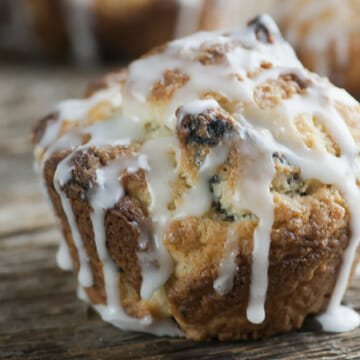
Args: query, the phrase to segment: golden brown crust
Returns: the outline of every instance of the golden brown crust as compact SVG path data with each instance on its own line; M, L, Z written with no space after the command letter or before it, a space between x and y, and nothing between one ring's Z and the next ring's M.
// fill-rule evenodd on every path
M255 325L248 322L246 316L251 268L252 233L255 227L254 221L245 221L238 225L239 240L242 244L240 252L236 259L238 267L235 277L233 290L223 297L214 292L213 283L217 276L216 266L219 262L227 228L231 225L208 219L189 219L173 225L168 234L168 239L173 239L168 245L170 251L181 266L186 269L178 272L167 286L171 311L180 325L186 332L187 336L198 340L217 336L221 339L239 339L258 338L300 327L305 316L325 309L336 280L334 274L338 272L342 257L342 253L349 240L349 217L342 206L344 205L338 192L332 189L322 188L312 195L310 199L304 198L289 199L276 196L275 221L271 237L272 242L270 254L269 283L266 305L266 321L260 325Z
M306 315L324 310L331 294L341 262L343 249L347 246L350 237L349 216L340 193L333 187L321 186L312 195L291 197L279 194L274 197L276 205L270 257L269 278L269 287L266 304L266 321L260 325L250 324L246 318L246 308L248 299L251 269L252 235L256 225L256 220L245 220L238 223L213 219L211 215L172 222L166 235L165 244L175 263L175 271L165 288L165 298L171 313L189 338L199 340L215 337L222 339L239 339L258 338L300 327ZM124 303L128 313L139 317L146 313L156 314L162 312L158 306L141 303L139 292L141 273L137 257L139 249L139 232L137 227L146 228L148 220L142 209L147 207L139 199L146 190L145 178L140 173L137 180L123 181L127 194L122 200L106 213L105 225L109 252L123 275L127 290L122 290ZM75 165L72 178L63 189L71 202L94 276L94 286L86 289L89 297L94 304L104 304L106 299L102 274L102 265L97 256L90 218L92 210L87 199L93 185L96 168L128 151L124 148L109 147L105 149L92 149L77 154L72 161ZM228 229L235 226L239 238L240 252L236 259L238 267L235 277L233 290L223 297L214 291L213 283L217 276L217 270ZM53 186L53 177L57 165L67 154L55 153L46 161L44 173L48 190L56 212L61 221L63 233L66 239L77 270L78 266L77 254L61 203L60 199ZM132 190L125 184L132 184Z
M206 66L224 63L225 62L227 61L226 54L228 50L229 46L229 44L215 44L205 48L195 59L195 60L200 62L201 64Z
M269 80L266 82L257 86L254 91L254 99L255 101L261 109L271 108L279 104L282 100L291 98L295 94L304 94L306 89L309 84L305 80L301 79L295 74L291 73L287 74L279 75L279 79L275 80Z
M32 141L34 144L38 144L43 136L50 122L53 122L58 120L58 112L54 112L49 114L41 119L33 126L32 133Z
M171 99L174 94L176 90L184 86L190 79L188 75L181 73L181 71L177 69L167 70L163 75L162 79L157 82L154 86L151 92L150 96L148 100L154 102L166 102Z
M107 247L112 258L118 266L120 271L124 271L129 282L139 295L142 280L141 269L137 257L137 253L140 252L139 241L140 233L139 229L146 230L148 221L142 212L141 207L138 201L129 197L124 197L115 207L108 211L105 218L106 237L107 241ZM148 241L145 251L150 250L151 245ZM148 239L151 239L149 228L148 232ZM121 241L119 241L119 234L121 234Z

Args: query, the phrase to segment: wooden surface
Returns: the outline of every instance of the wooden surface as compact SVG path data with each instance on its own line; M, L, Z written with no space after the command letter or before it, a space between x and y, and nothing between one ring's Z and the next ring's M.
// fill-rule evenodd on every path
M88 80L96 77L96 72L80 73L67 69L48 69L24 68L17 65L2 65L0 67L0 359L193 359L360 359L360 329L346 334L326 334L305 329L258 342L197 343L180 339L159 338L151 336L121 331L105 323L90 309L76 297L76 285L74 275L58 270L55 261L55 254L60 235L54 224L54 220L41 194L38 180L32 169L32 148L28 136L32 125L36 119L48 111L58 100L81 94ZM356 279L344 300L360 311L360 279Z

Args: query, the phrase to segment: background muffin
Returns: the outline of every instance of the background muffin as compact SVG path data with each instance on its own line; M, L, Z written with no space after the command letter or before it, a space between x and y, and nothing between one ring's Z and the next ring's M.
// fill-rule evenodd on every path
M57 59L72 58L81 63L93 63L104 58L129 57L140 55L154 46L159 45L174 38L181 37L202 29L210 29L225 28L244 25L247 20L258 13L266 11L270 8L271 1L263 0L258 5L228 0L223 1L215 0L139 0L135 1L97 0L6 0L2 2L4 18L0 23L2 27L0 46L35 56L49 56Z
M356 0L335 1L327 0L314 1L308 0L295 0L285 1L279 0L279 11L273 14L277 19L285 37L294 47L299 57L306 67L322 75L328 76L332 81L356 95L360 95L360 63L359 59L360 47L360 24L359 20L360 12L360 2Z

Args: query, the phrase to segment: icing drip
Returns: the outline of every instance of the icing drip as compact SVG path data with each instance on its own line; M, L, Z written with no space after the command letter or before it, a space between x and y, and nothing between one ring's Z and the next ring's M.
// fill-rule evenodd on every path
M106 295L107 297L107 305L96 305L95 307L99 312L104 320L110 322L119 327L131 330L141 331L147 331L161 335L177 336L182 334L171 322L162 321L156 324L151 316L146 316L141 319L133 318L127 315L121 305L121 296L119 288L120 274L109 254L106 247L106 237L104 223L106 210L113 207L124 195L124 191L121 185L121 172L127 169L128 173L135 172L141 168L146 170L149 169L145 155L141 155L132 159L128 157L122 159L118 159L112 162L105 167L97 170L97 190L90 200L93 211L91 217L98 256L103 265L103 271Z
M254 232L253 237L252 268L250 291L250 297L247 312L247 317L250 322L255 323L261 323L265 318L265 312L264 307L268 282L267 278L268 266L268 257L271 240L271 232L274 218L273 211L273 200L270 191L270 185L275 173L270 150L266 145L268 142L266 138L272 135L266 131L255 131L247 128L238 145L238 149L242 167L242 173L237 184L234 196L239 208L243 208L248 210L258 217L258 224Z
M62 207L66 216L78 254L79 261L79 265L78 280L80 284L85 287L89 287L93 285L93 278L90 266L89 259L79 232L75 216L72 207L71 203L62 189L62 188L67 182L70 178L71 174L71 168L68 163L68 158L66 158L65 161L60 162L57 167L54 177L54 186L61 199Z
M190 34L198 30L201 18L201 13L203 9L204 0L177 0L179 8L179 13L176 26L175 33L175 38L179 38Z
M126 169L128 173L135 172L139 169L150 170L145 154L133 154L133 158L128 156L122 159L115 160L96 171L96 188L90 199L90 203L93 209L91 216L97 253L103 265L104 284L107 297L107 305L96 305L95 308L100 314L104 320L108 321L121 328L130 330L150 332L158 335L181 336L182 334L172 320L155 320L150 315L140 319L129 317L121 306L121 295L119 289L120 275L106 248L106 237L104 225L104 219L106 210L113 207L122 197L124 193L121 183L121 173ZM92 138L86 145L82 146L71 136L64 136L58 140L54 147L50 148L51 151L79 146L77 151L83 151L91 146L118 145L128 144L130 140L142 136L142 127L133 119L120 118L87 128L82 132L91 134ZM70 201L62 189L71 177L71 160L75 153L72 153L58 165L54 178L55 187L61 198L64 211L68 220L79 255L80 268L78 276L81 287L87 287L92 286L92 275L88 257L82 243ZM154 259L162 264L165 256L165 262L170 260L161 241L157 244ZM66 261L64 257L66 244L62 241L57 257L62 268L67 267ZM173 268L166 270L161 265L158 274L168 274L155 288L160 287L167 279ZM84 299L84 291L80 291L80 295ZM120 128L123 138L119 139ZM145 277L143 283L148 284ZM153 277L148 282L155 281ZM147 253L142 251L141 256ZM140 236L143 236L140 229ZM150 273L154 275L154 271Z
M131 139L135 139L141 136L141 129L138 123L134 120L122 118L118 118L104 123L98 124L76 133L67 133L50 147L43 157L42 162L42 169L48 157L54 152L71 149L83 150L92 146L103 146L108 144L117 145L122 145L129 144ZM87 255L82 242L73 212L70 201L62 189L65 184L70 180L72 168L70 164L75 153L72 153L58 164L54 177L54 186L60 197L63 207L65 213L74 238L74 242L78 250L80 266L79 273L79 281L82 286L92 286L92 276ZM66 267L67 261L64 248L67 245L62 241L57 257L58 261L60 267ZM80 136L83 133L92 135L91 140L85 145L81 147ZM108 195L113 202L115 193L109 192ZM119 139L118 136L120 129L124 138ZM103 179L100 171L99 173L99 180ZM43 193L47 194L46 189ZM86 103L88 100L82 100Z
M156 246L156 253L142 253L138 255L142 263L142 272L143 280L141 288L141 294L142 298L147 299L151 296L153 292L165 283L173 270L172 262L163 244L163 238L166 230L172 220L185 218L189 216L200 216L209 209L211 205L212 197L209 191L208 182L216 166L222 164L226 159L228 151L227 146L218 146L208 155L199 171L197 183L183 194L183 202L181 206L174 211L170 211L168 207L171 197L171 189L170 184L177 179L177 173L169 158L169 154L176 146L173 138L162 138L146 142L142 148L141 152L147 155L150 170L147 174L147 182L151 197L150 214L153 222L154 238ZM181 111L179 121L184 114L204 110L218 104L214 101L195 101L186 105ZM159 264L158 268L154 268L152 264L154 259L157 259ZM195 202L198 206L192 206Z
M337 305L336 307L328 309L325 313L317 316L316 318L326 332L333 332L337 333L346 332L356 329L360 324L360 318L357 312L350 308L342 305Z
M214 282L214 288L217 293L221 295L225 295L232 290L233 286L234 277L237 269L236 258L239 251L237 232L233 228L229 228L227 235L227 238L225 243L223 256L219 265L218 278Z
M171 189L169 185L170 181L175 180L176 176L175 170L169 158L169 153L173 147L173 142L172 138L162 138L146 142L142 147L141 152L146 155L150 170L146 177L149 191L151 195L151 204L149 209L153 224L154 233L155 251L149 254L146 253L138 254L142 264L142 272L143 280L140 293L142 298L146 299L150 298L153 292L164 284L172 273L173 267L172 261L163 244L163 238L170 215L168 208L168 203L171 197ZM158 259L158 266L154 267L154 259Z
M140 156L136 159L135 154L133 159L128 156L123 159L114 160L102 168L97 169L96 174L97 189L90 199L90 203L93 209L93 212L91 216L93 227L97 251L99 258L103 263L110 260L106 247L105 237L104 220L105 213L107 209L111 209L124 195L124 191L121 185L120 185L122 177L121 173L127 169L129 173L135 173L139 168L148 169L148 165L144 156Z
M35 39L35 35L33 31L33 27L30 6L24 1L5 0L4 5L8 12L7 24L0 28L0 44L6 48L13 49L26 53L30 53L35 47L36 50L39 46Z
M60 245L57 253L56 256L57 263L59 267L63 270L73 270L73 265L69 249L64 239L60 240Z

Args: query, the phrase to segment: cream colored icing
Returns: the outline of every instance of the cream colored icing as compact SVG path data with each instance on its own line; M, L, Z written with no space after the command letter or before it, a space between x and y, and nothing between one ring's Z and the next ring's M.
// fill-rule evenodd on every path
M42 148L46 148L58 138L62 129L64 122L73 122L78 121L80 122L86 118L90 110L95 106L103 102L106 102L111 104L114 109L119 108L122 103L122 100L119 86L113 86L113 87L97 92L94 95L87 99L75 100L66 100L62 102L55 108L54 113L56 117L56 121L50 122L47 126L39 144Z
M56 257L57 263L60 268L65 271L69 270L73 270L73 265L69 249L65 241L65 239L61 239L58 251L57 252Z
M237 232L233 228L229 228L227 235L227 238L225 243L223 256L221 261L219 265L218 276L214 283L214 287L215 291L221 295L225 295L232 290L233 286L233 282L237 269L236 261L236 257L239 251Z

